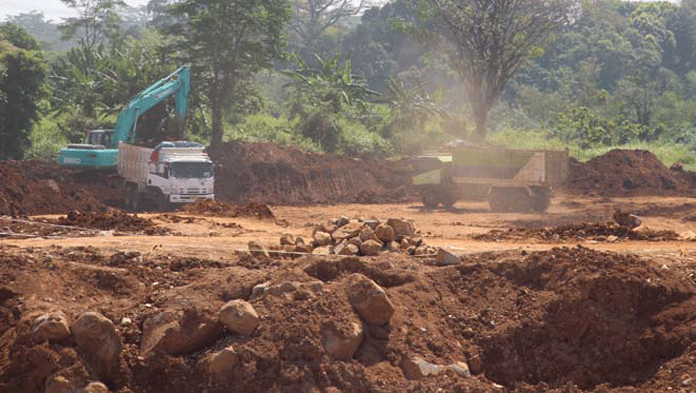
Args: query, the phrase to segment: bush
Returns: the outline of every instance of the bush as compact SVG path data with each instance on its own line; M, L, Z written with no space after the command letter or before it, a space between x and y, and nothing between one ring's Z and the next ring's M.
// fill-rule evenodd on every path
M57 156L58 150L68 144L68 140L63 134L55 122L47 118L42 118L39 122L34 125L30 135L31 146L25 153L25 159L45 161L57 161Z

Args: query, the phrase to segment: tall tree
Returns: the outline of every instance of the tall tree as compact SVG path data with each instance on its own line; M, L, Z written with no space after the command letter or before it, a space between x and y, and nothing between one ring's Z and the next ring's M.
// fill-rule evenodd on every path
M223 131L222 126L223 112L229 107L234 105L232 98L241 84L251 78L255 72L271 66L273 61L281 57L284 43L284 28L291 16L290 0L183 0L172 5L169 9L178 22L165 31L175 40L174 46L182 55L182 60L191 64L194 88L203 90L208 99L212 114L211 144L218 144L222 142Z
M37 44L28 34L16 25L8 23L0 26L0 159L12 158L17 159L22 158L24 150L29 146L28 136L33 122L39 118L38 103L45 92L43 87L46 74L46 66L41 53Z
M442 39L441 43L453 69L457 71L462 81L466 85L470 104L476 124L476 128L471 138L478 141L485 139L487 115L501 94L506 84L525 60L543 51L543 46L551 40L555 29L569 20L574 0L424 0L426 15L430 16L436 31Z
M367 4L367 0L293 0L294 8L294 15L290 25L293 32L297 35L302 46L306 48L314 48L319 37L330 27L335 25L345 18L351 17L360 14Z
M127 6L123 0L61 0L64 4L78 11L78 16L65 19L63 24L59 27L63 38L67 40L77 38L80 45L89 51L105 38L115 42L120 34L120 18L116 12L117 7L122 7Z

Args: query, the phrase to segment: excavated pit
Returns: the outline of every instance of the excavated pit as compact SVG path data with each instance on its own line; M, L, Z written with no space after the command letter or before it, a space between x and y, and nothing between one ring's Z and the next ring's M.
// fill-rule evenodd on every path
M569 252L535 253L518 264L502 262L492 270L519 287L517 303L523 311L527 306L526 296L535 296L551 291L545 302L524 313L528 316L483 337L480 342L484 361L484 372L487 377L500 384L511 387L522 381L534 385L544 382L552 387L561 387L570 383L587 390L603 384L613 386L637 386L651 379L665 362L678 357L696 340L696 300L693 287L668 270L661 272L649 267L635 257L603 253L577 248Z

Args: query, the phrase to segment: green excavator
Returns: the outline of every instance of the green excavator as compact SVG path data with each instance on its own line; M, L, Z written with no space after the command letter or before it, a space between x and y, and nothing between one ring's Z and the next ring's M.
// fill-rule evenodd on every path
M114 130L106 129L92 130L88 132L86 143L76 144L71 144L59 151L58 156L59 166L88 169L115 169L117 165L118 142L134 142L139 119L151 108L170 97L175 96L175 118L177 122L176 126L181 134L183 130L183 123L188 107L188 100L190 88L190 68L185 65L163 79L158 81L132 98L121 111ZM147 130L154 134L156 130Z

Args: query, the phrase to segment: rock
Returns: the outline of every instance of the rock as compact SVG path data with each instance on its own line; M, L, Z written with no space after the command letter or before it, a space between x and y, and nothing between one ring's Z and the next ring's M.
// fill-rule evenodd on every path
M349 223L350 222L350 218L345 216L341 216L336 220L336 224L337 228L340 227L341 227Z
M437 251L436 265L441 266L456 265L460 263L461 261L460 257L445 248L439 247Z
M368 226L364 226L361 230L358 236L363 243L369 240L373 240L377 242L381 243L381 240L377 237L372 229Z
M326 232L320 231L316 231L313 235L313 242L315 246L319 247L329 245L332 243L332 239L331 234Z
M407 254L411 255L415 255L416 247L416 246L411 245L407 247L405 251L406 251Z
M387 249L391 252L399 252L400 250L400 248L399 243L395 242L396 241L391 241L386 245Z
M280 244L283 245L293 245L293 247L296 243L296 240L294 236L290 234L283 234L280 238Z
M337 228L337 227L336 223L329 221L319 224L316 228L315 226L314 232L319 231L324 232L330 234L334 232Z
M447 366L448 369L463 377L470 377L471 373L467 364L459 361L454 363Z
M363 333L362 323L358 321L354 321L349 323L346 330L342 331L333 325L327 326L322 329L322 343L329 356L335 359L342 360L348 360L352 358L362 341Z
M295 243L293 243L297 246L301 245L305 245L306 244L305 239L299 236L295 239Z
M252 289L251 298L256 298L264 296L268 289L270 284L269 282L259 284L255 285Z
M317 247L312 250L312 254L319 255L326 255L331 254L332 249L331 248L329 245L327 245L323 246Z
M182 311L176 311L170 310L159 313L145 320L143 324L143 335L141 343L141 352L144 356L153 351L158 351L173 356L186 355L195 352L219 339L224 333L221 324L206 314L193 309L189 309Z
M371 239L361 242L360 248L360 252L364 255L369 256L378 255L381 251L384 245L380 241Z
M104 384L100 382L90 382L86 387L82 389L79 393L108 393L109 391L108 387Z
M613 215L614 220L621 226L630 229L636 228L641 225L641 219L637 216L617 209Z
M381 224L376 227L374 231L376 236L384 243L388 243L394 241L395 237L395 233L394 229L390 226L386 224Z
M358 236L362 228L362 224L355 222L349 222L349 223L335 230L332 235L337 242L343 239L349 239Z
M239 334L247 335L254 331L259 324L259 317L252 305L244 300L237 299L228 302L222 306L219 312L220 321L229 329Z
M456 362L448 366L432 364L419 357L410 358L408 357L403 359L402 364L402 369L407 379L418 380L433 374L437 374L446 371L450 370L463 377L469 377L470 373L467 364L462 362Z
M334 249L334 253L338 255L346 255L348 256L353 255L357 255L359 252L359 248L353 244L348 243L345 240L340 243Z
M72 382L62 376L52 376L47 379L45 385L44 393L73 393L76 389Z
M385 291L373 281L364 275L357 273L353 273L348 278L348 296L351 304L359 314L363 321L371 325L383 325L388 323L394 312L394 306L388 298Z
M108 379L112 377L120 365L119 358L122 348L122 344L115 327L111 320L100 314L95 312L87 312L80 315L74 322L71 327L75 341L78 347L86 356L83 357L88 364L92 367L100 378Z
M269 295L276 296L282 296L288 293L295 292L299 289L299 283L286 281L279 285L275 285L268 288Z
M380 224L381 223L379 219L371 218L372 219L367 219L363 220L363 224L369 227L373 230L375 230Z
M473 374L478 374L482 372L483 370L483 364L480 355L475 355L470 358L468 362L468 366L470 370Z
M391 218L387 221L387 225L391 226L394 230L396 237L409 237L415 235L415 228L412 222L400 219Z
M53 311L40 315L34 320L33 327L33 334L37 341L54 340L61 340L69 337L71 333L68 321L66 315L61 311Z
M422 245L415 248L412 255L416 256L429 255L430 253L428 247Z
M231 345L208 356L203 360L206 364L206 369L211 377L219 381L223 381L230 378L232 373L239 363L239 356Z
M357 247L359 250L359 248L362 243L361 239L357 236L349 239L348 238L348 243L353 245Z
M258 241L252 240L253 241L249 241L248 246L249 250L253 256L257 256L270 257L267 247L266 247Z

